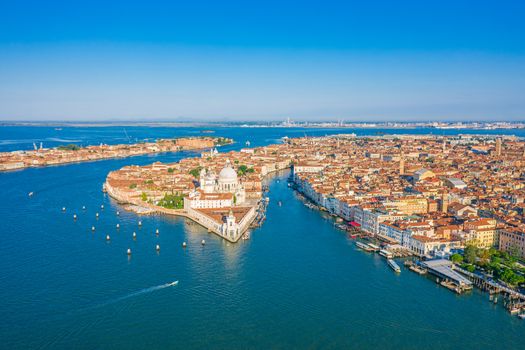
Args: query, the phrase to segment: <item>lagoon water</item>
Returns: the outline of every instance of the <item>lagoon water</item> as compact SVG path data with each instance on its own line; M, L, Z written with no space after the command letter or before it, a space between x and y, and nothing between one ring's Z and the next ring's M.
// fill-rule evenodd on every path
M124 210L100 190L107 173L128 164L146 164L156 161L172 162L198 153L183 152L24 170L0 174L2 193L0 243L0 348L11 349L39 348L44 349L239 348L467 349L522 349L525 332L525 322L489 302L488 295L476 291L459 297L432 281L403 269L400 275L393 273L382 258L359 251L345 233L334 227L333 220L306 207L286 183L287 171L270 179L270 203L265 224L252 232L251 240L230 244L185 219L162 216L139 217ZM1 127L0 132L0 151L32 148L33 141L49 147L65 143L94 144L201 134L199 128L93 127L89 128ZM222 150L240 149L247 139L255 146L278 142L282 136L320 135L353 131L359 134L373 134L378 130L212 128L217 136L232 137L239 142ZM386 133L443 133L432 129L379 130ZM186 250L181 247L182 241L189 242ZM176 280L180 282L172 287L166 284ZM128 248L132 249L131 258L125 254ZM160 252L155 251L155 244L160 244Z

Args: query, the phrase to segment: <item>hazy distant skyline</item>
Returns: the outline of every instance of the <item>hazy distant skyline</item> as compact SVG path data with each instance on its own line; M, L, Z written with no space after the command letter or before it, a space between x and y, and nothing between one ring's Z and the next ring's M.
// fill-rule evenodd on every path
M248 5L241 1L218 2L106 2L27 1L0 3L0 120L132 121L169 120L233 121L238 120L327 120L364 121L497 120L508 121L525 120L525 41L524 4L517 1L443 1L434 3L417 1L379 1L356 4L335 2L267 2Z

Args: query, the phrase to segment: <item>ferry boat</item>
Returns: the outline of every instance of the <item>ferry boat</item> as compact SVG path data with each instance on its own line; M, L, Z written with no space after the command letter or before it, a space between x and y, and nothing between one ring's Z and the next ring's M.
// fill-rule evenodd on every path
M387 259L387 262L390 267L397 273L400 273L401 271L400 267L398 265L395 261L391 259Z
M368 245L372 250L376 252L379 251L380 251L380 247L374 244L370 243L368 243Z
M392 259L394 257L393 253L390 252L384 249L381 249L379 252L380 255L388 259Z
M356 241L356 243L355 243L357 247L363 250L368 252L372 251L372 247L371 249L368 244L362 242Z

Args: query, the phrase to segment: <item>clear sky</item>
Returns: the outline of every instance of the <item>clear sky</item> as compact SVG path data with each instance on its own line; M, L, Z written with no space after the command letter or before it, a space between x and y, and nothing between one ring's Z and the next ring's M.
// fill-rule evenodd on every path
M349 121L398 120L525 120L525 1L448 1L259 1L52 1L0 0L0 120L173 120L177 119L228 120L262 120L291 118L298 120L344 119Z

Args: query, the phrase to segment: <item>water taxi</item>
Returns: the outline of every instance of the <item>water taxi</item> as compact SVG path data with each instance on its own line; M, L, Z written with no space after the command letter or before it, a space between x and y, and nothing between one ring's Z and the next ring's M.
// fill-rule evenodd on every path
M395 261L391 259L387 259L387 262L390 267L397 273L400 273L401 271L400 267L398 265Z

